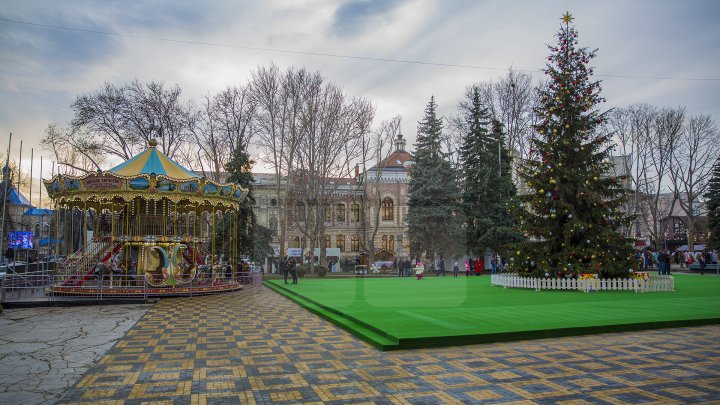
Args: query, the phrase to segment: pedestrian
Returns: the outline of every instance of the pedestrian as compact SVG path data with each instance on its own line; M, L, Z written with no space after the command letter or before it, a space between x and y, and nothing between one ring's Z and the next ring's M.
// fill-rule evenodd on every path
M457 278L458 276L459 271L459 267L457 262L455 262L454 265L453 270L453 274L454 278Z
M284 278L284 283L288 285L288 262L287 257L281 259L279 263L279 267L280 271Z
M444 259L441 255L439 262L438 263L438 271L435 276L439 276L441 273L444 278L445 274L445 266Z
M703 275L704 275L704 270L706 266L706 264L703 256L701 252L699 252L695 254L695 261L697 261L700 269L700 274Z
M465 263L465 268L466 276L468 276L470 275L470 271L471 265L473 262L472 258L471 257L467 259Z
M296 284L298 283L297 274L297 263L294 258L291 257L288 264L288 271L292 277L292 284Z
M495 256L492 256L491 261L491 274L496 274L497 268L497 260Z
M478 257L475 261L474 268L475 266L475 273L477 276L481 276L484 263L484 261L482 257Z
M423 279L424 270L424 266L421 260L416 262L415 273L418 281Z
M665 257L665 274L667 275L671 275L671 251L668 250Z

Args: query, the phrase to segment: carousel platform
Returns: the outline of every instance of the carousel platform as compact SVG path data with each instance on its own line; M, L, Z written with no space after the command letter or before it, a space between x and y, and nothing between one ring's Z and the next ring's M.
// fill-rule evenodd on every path
M93 297L98 296L110 298L113 297L126 297L130 298L145 297L166 297L189 296L203 295L237 291L243 289L243 284L235 282L224 282L212 284L200 284L184 285L172 287L154 287L147 284L134 286L132 285L97 285L69 286L60 284L50 286L45 289L46 294L57 296L74 297Z

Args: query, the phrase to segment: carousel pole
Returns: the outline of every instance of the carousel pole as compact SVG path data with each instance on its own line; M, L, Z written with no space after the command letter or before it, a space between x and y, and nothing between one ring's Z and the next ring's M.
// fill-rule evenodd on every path
M5 229L6 207L7 199L8 201L7 195L9 183L10 173L9 160L11 147L12 133L10 133L7 155L6 160L6 164L3 171L5 186L3 197L2 220L2 225L0 228L0 250L2 250L4 246ZM5 255L3 254L0 262L4 263L5 259Z
M42 190L43 184L42 179L43 161L43 157L41 154L40 159L40 171L39 194L39 199L38 208L42 210ZM42 237L44 229L44 214L41 210L40 232L40 240L42 243ZM46 247L47 245L47 240L46 242Z

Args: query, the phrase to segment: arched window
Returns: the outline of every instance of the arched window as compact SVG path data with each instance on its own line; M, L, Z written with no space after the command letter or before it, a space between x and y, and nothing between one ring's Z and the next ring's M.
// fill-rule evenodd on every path
M388 250L393 251L395 251L395 242L394 235L390 235L389 238L388 246Z
M382 219L385 220L393 220L393 201L391 198L387 197L383 199L382 204Z
M330 235L326 235L325 238L325 247L327 248L331 247L331 237Z
M339 222L345 222L346 213L345 210L345 205L343 204L337 204L336 207L336 220Z
M327 222L331 222L332 220L332 208L330 204L325 204L321 207L323 207L324 213L324 221Z
M354 203L351 206L351 221L358 222L359 220L359 205Z
M359 239L357 235L353 235L352 237L351 235L351 245L350 250L353 251L359 251Z
M278 222L277 218L273 217L271 217L269 223L269 228L271 231L273 237L277 236L278 228Z
M293 239L293 247L296 248L300 248L300 238L299 236L295 236Z
M275 206L277 206L277 200L274 198L270 200L270 205L274 207Z
M382 241L381 245L383 250L384 249L387 250L388 248L388 239L386 235L382 235L381 241Z
M304 221L305 219L305 207L303 203L298 201L295 205L295 220Z
M336 247L340 249L340 251L345 251L345 239L344 235L337 235L336 238Z

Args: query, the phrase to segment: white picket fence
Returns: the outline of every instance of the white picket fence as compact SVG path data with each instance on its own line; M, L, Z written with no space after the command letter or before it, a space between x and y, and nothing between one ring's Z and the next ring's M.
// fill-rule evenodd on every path
M610 290L623 290L639 292L661 292L674 291L674 278L670 275L652 275L646 279L642 278L624 279L599 279L595 278L587 279L572 279L542 278L522 277L515 273L491 274L491 284L508 288L525 288L539 290L579 290L584 292Z

